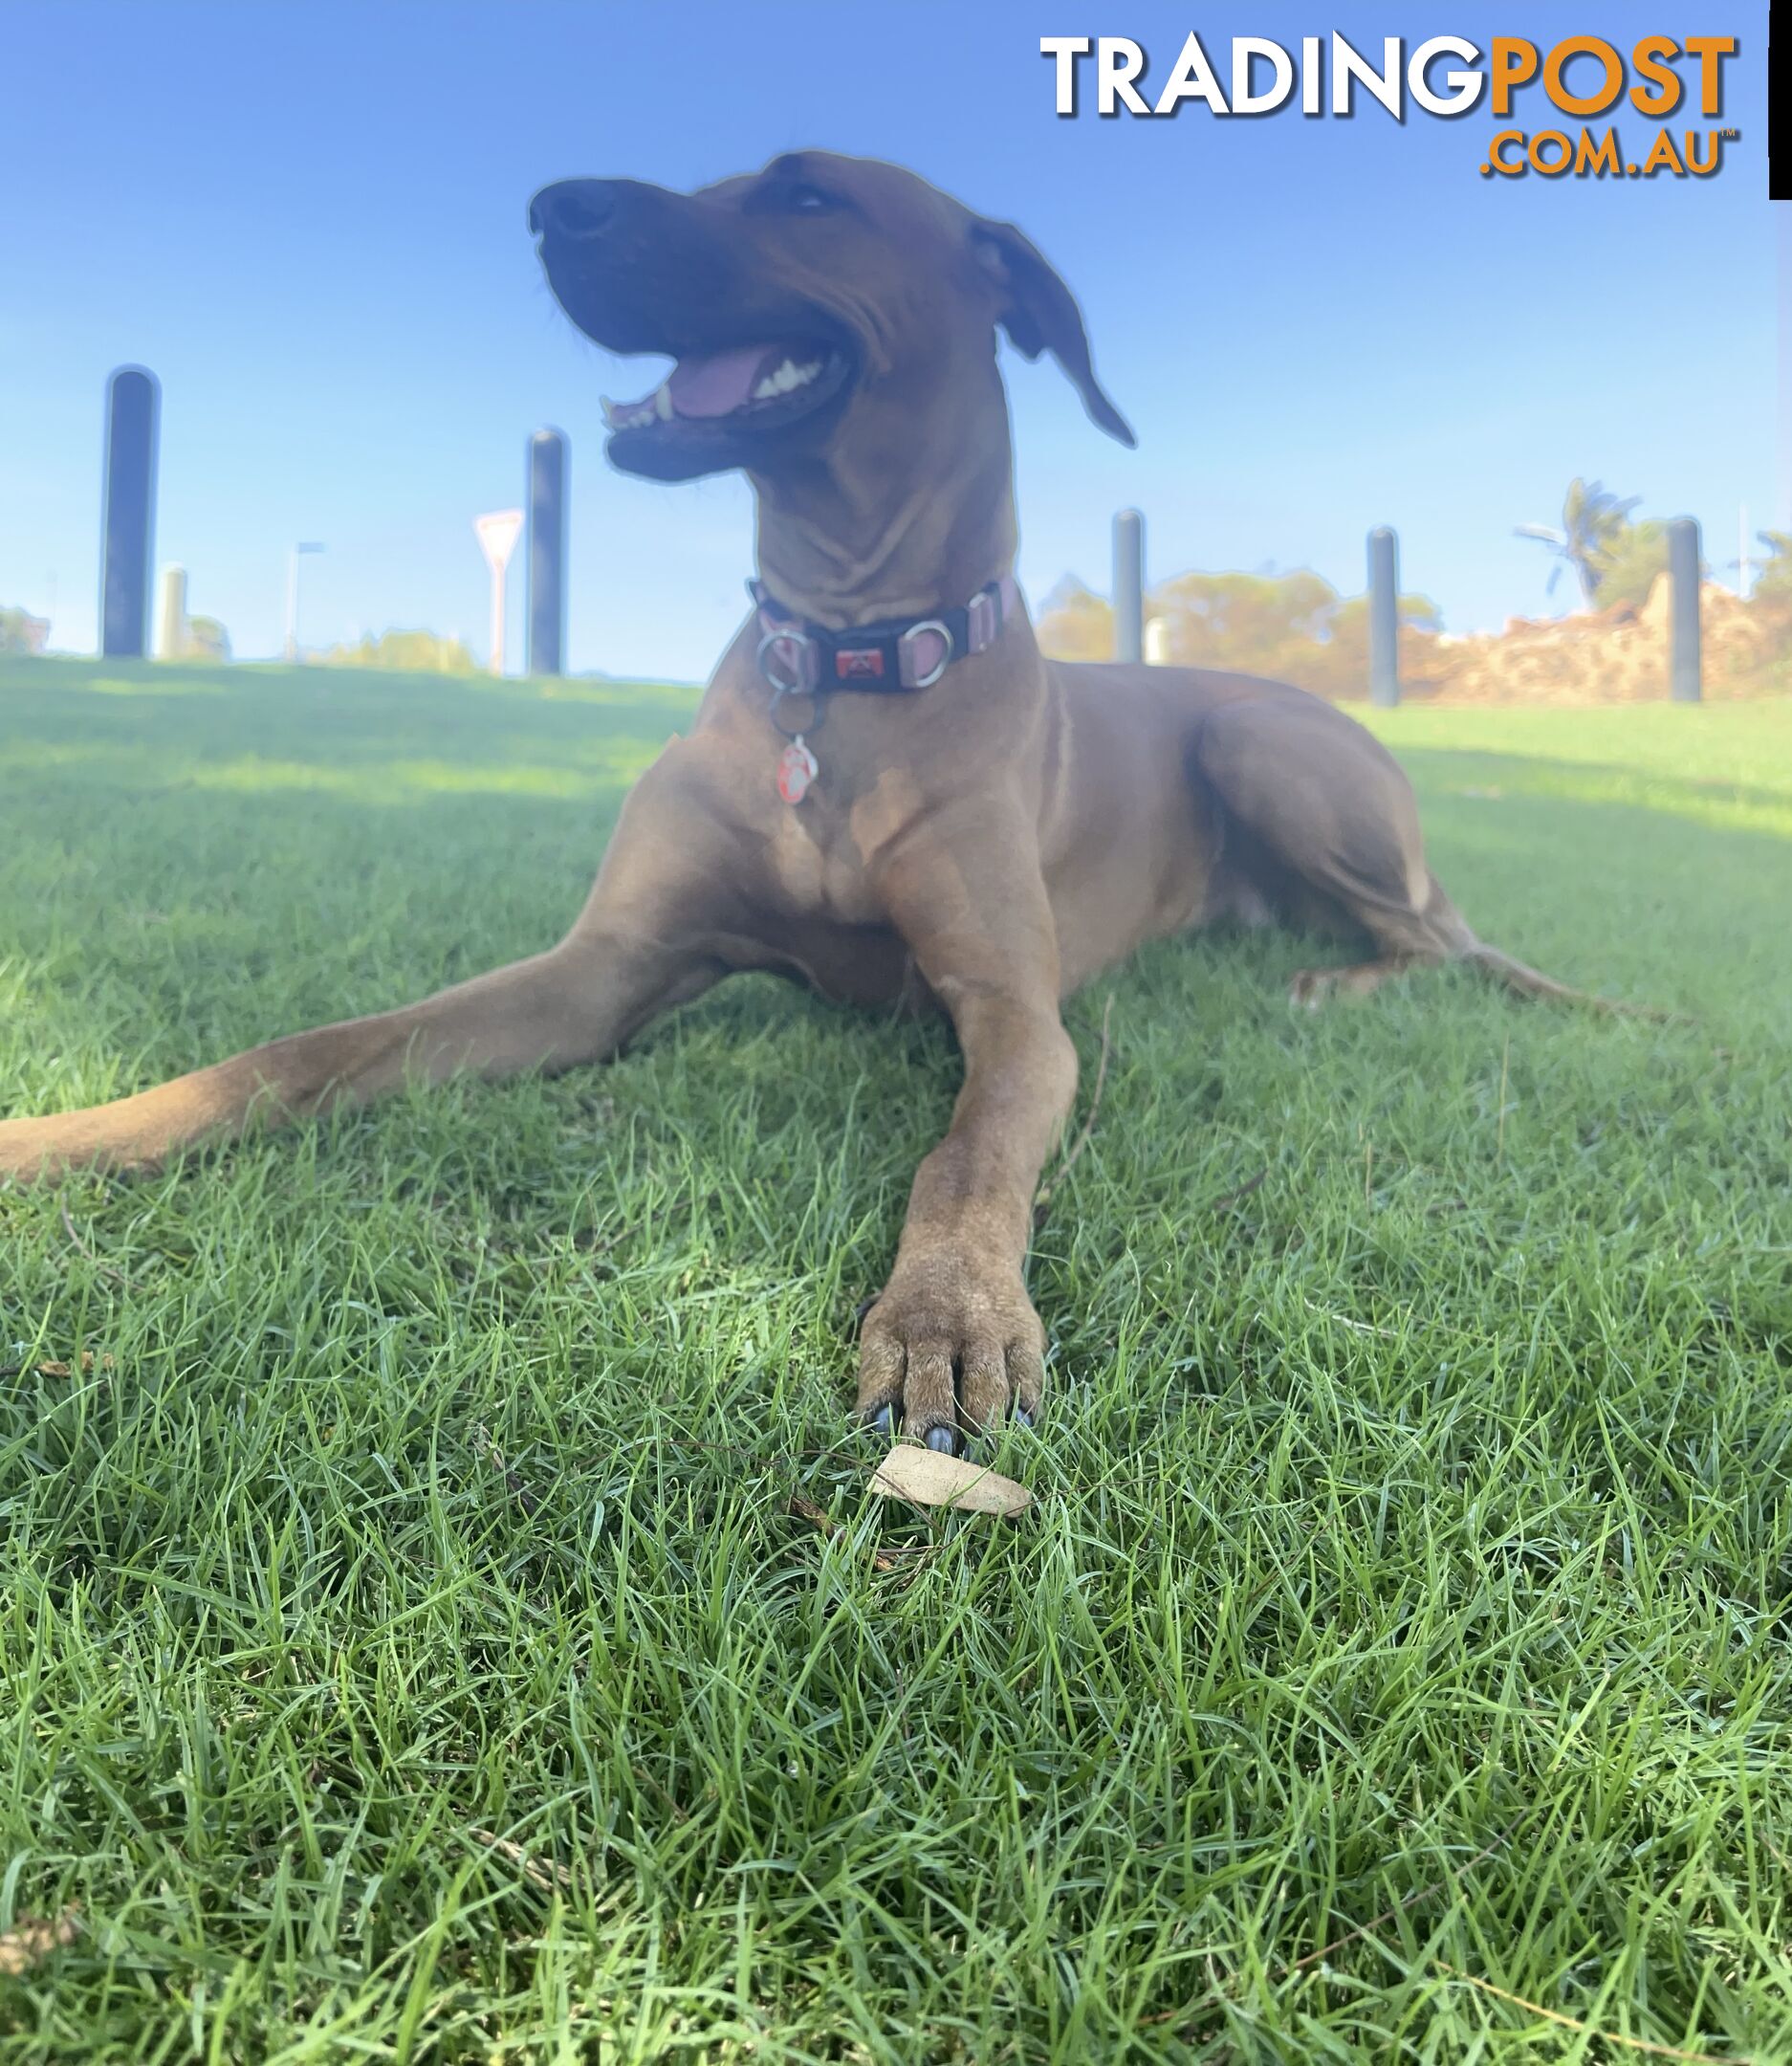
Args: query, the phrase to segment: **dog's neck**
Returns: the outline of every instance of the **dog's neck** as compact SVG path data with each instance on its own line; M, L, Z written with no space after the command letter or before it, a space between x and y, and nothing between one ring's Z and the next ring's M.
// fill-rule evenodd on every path
M942 404L951 385L943 382L915 413L881 411L879 426L847 423L832 448L810 463L752 479L756 497L756 556L760 579L776 600L794 614L832 628L932 613L966 603L978 589L1011 572L1016 545L1011 445L1005 395L992 363L989 385L950 413Z

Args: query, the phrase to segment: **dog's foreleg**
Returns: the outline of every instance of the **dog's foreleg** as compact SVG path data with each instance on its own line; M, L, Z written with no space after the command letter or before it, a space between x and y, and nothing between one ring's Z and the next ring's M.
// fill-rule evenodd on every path
M85 1168L129 1171L152 1168L188 1145L236 1136L252 1123L280 1123L367 1101L410 1080L435 1084L462 1071L494 1079L537 1067L552 1070L608 1057L663 1009L696 996L726 971L694 943L718 869L706 848L705 821L684 808L670 753L632 791L585 911L560 945L395 1010L291 1035L111 1104L54 1115L0 1122L0 1178L31 1179Z
M575 937L555 950L462 983L407 1007L292 1035L106 1105L41 1118L0 1122L0 1176L27 1179L91 1167L124 1172L151 1169L183 1148L239 1135L251 1123L278 1124L370 1100L408 1080L434 1084L464 1071L493 1079L533 1068L557 1069L612 1054L657 1008L694 994L717 974L698 961L644 956Z
M1050 909L1028 824L977 826L974 836L930 824L883 868L880 887L921 972L952 1017L966 1070L950 1131L918 1169L892 1275L863 1324L857 1411L872 1424L889 1428L899 1413L905 1428L942 1449L955 1446L955 1433L987 1427L1012 1407L1031 1419L1038 1413L1043 1382L1043 1331L1025 1289L1023 1272L1038 1175L1074 1099L1077 1055L1059 1017L1059 956Z

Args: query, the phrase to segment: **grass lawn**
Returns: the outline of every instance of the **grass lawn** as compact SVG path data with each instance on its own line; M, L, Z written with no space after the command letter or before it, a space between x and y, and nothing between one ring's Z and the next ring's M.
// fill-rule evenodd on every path
M1055 1347L1048 1417L994 1452L1039 1498L1018 1524L922 1516L866 1496L871 1443L847 1435L854 1307L882 1282L913 1165L946 1121L957 1063L944 1029L849 1014L759 978L724 988L606 1071L431 1093L197 1158L159 1179L0 1196L0 1932L78 1903L80 1934L0 1989L0 2060L1590 2060L1648 2057L1589 2031L1728 2059L1792 2060L1792 704L1535 713L1407 709L1377 720L1421 787L1437 869L1484 936L1566 978L1696 1015L1666 1025L1528 1006L1449 971L1311 1019L1287 1009L1285 978L1313 950L1278 937L1164 944L1067 1007L1089 1089L1111 990L1111 1056L1095 1131L1039 1233L1030 1281ZM623 791L690 707L685 691L38 662L0 670L0 1113L91 1103L299 1025L385 1005L553 940L579 906Z

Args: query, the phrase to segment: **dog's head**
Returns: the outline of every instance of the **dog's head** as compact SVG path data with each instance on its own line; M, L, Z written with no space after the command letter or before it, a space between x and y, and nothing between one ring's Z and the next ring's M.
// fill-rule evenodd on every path
M1081 313L1063 281L1017 229L978 217L907 170L871 161L808 151L777 158L763 170L686 194L630 181L568 180L546 187L530 203L529 219L553 293L580 330L613 352L667 354L677 362L661 387L639 403L605 406L611 456L620 469L674 481L738 467L770 477L824 451L879 399L895 410L923 408L956 368L990 364L998 324L1027 358L1053 352L1100 427L1129 445L1133 435L1095 379Z

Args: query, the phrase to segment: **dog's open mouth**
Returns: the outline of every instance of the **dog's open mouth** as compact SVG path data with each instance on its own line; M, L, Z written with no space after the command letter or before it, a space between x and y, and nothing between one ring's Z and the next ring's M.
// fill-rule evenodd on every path
M850 363L839 348L815 341L745 345L716 352L682 355L655 392L636 402L620 404L601 397L605 423L615 443L626 436L632 445L650 438L656 445L693 447L744 434L771 433L812 414L839 393L850 374Z

